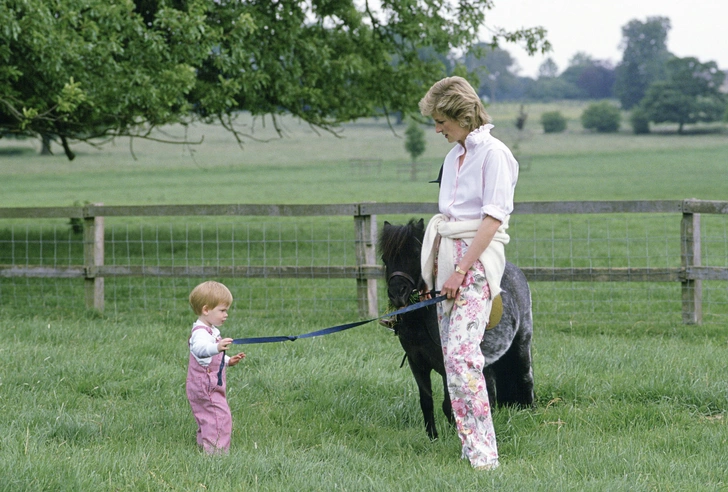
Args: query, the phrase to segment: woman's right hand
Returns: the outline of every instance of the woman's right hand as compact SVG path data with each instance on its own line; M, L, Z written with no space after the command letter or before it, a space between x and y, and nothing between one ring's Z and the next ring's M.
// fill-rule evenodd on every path
M440 294L446 295L448 299L455 299L462 284L465 278L465 275L455 272L454 271L451 275L443 285L441 289Z

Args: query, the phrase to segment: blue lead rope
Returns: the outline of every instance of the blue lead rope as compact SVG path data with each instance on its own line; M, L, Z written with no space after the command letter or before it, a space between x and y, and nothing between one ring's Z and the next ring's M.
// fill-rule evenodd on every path
M264 337L242 338L233 339L233 344L247 344L268 343L290 341L294 341L298 339L309 338L326 335L350 329L373 321L406 313L438 303L446 299L446 295L441 295L405 307L378 317L362 321L339 325L308 333L296 336L282 336Z
M225 364L225 351L223 351L220 365L217 376L217 383L218 387L223 385L222 375L223 377L223 372Z

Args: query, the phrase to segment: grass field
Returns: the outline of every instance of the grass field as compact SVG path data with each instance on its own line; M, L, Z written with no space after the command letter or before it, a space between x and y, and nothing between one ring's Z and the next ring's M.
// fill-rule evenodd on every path
M411 161L404 148L404 126L390 130L382 118L344 126L340 138L327 133L317 133L297 121L284 120L287 136L278 140L271 128L256 121L255 136L270 142L247 141L242 150L231 136L220 128L197 126L186 131L191 142L202 140L200 145L170 145L121 139L98 150L80 143L75 148L79 156L70 163L58 147L54 157L37 157L37 141L0 140L0 172L5 180L0 206L68 206L78 202L102 202L108 205L216 203L346 203L362 201L432 201L437 191L427 181L435 178L443 157L450 145L431 128L427 129L427 149L420 159L421 170L415 183L400 169ZM569 129L563 134L542 134L537 116L547 107L526 108L530 115L524 132L515 130L515 106L493 107L494 133L513 148L530 169L521 173L516 196L517 201L563 200L679 199L693 197L721 200L728 198L726 160L728 152L728 131L716 127L713 132L687 135L659 133L637 136L630 133L625 122L622 132L603 136L582 131L577 119L583 106L572 104L559 107L569 119ZM358 158L383 159L382 169L377 172L357 172L349 161ZM179 129L169 129L164 133L181 137L186 133ZM249 130L254 123L243 119Z
M399 369L402 353L396 338L375 323L328 337L245 347L246 361L228 371L229 397L235 428L230 456L210 458L194 449L194 424L184 392L188 330L193 320L183 301L171 311L124 300L127 310L108 317L84 311L81 301L53 307L37 300L0 303L3 342L0 346L0 491L231 490L301 491L328 490L370 491L501 490L615 491L728 490L728 381L725 370L728 348L725 316L712 318L700 326L683 326L678 317L663 316L664 305L679 303L679 286L652 286L650 302L632 299L632 286L607 285L588 290L566 290L553 298L575 303L614 299L599 315L537 316L533 349L537 404L533 410L497 409L494 415L502 467L490 473L475 473L461 459L458 438L439 414L440 441L429 443L423 428L414 381L407 368ZM361 201L432 201L437 193L431 180L449 146L431 130L418 181L409 181L404 143L382 123L372 120L344 126L342 138L314 132L294 121L285 121L287 138L266 143L249 141L241 151L231 137L215 127L190 128L191 141L205 135L202 145L172 146L134 141L134 158L126 141L97 149L79 146L77 159L68 163L63 155L38 158L35 143L0 140L1 206L66 206L89 201L108 204L273 203L347 203ZM625 129L616 135L592 135L579 129L580 104L558 106L569 118L568 133L544 136L537 125L539 112L554 106L530 106L527 129L521 134L514 129L516 106L492 106L497 134L528 163L519 180L516 200L728 199L728 135L719 127L678 137L668 126L653 135L633 136ZM242 288L223 334L237 336L302 333L347 320L319 312L293 320L294 309L275 315L275 297L267 316L251 315ZM639 228L630 247L643 252L636 265L660 266L675 255L678 243L655 247L653 239L674 226L661 218L644 226L615 224L612 217L589 226L590 235ZM542 219L520 218L522 229L536 231L533 237L551 240L554 228ZM165 297L184 296L188 285L152 281L143 288L162 290ZM355 158L383 159L380 170L360 173L349 164ZM540 282L533 286L535 303L564 287ZM511 244L508 257L524 258L535 245L523 240ZM725 265L725 239L717 235L712 264ZM256 121L258 138L272 137L271 128ZM442 386L435 384L436 408L441 400Z

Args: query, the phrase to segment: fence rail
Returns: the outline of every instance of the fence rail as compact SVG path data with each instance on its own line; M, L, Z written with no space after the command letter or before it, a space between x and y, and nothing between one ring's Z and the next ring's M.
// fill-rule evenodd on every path
M383 278L383 267L379 264L376 252L378 215L431 215L439 212L433 203L358 203L322 205L255 205L251 204L203 205L105 206L101 204L71 207L0 208L0 219L38 219L69 218L83 220L83 265L60 266L0 264L0 277L55 278L84 278L87 307L104 310L104 277L206 277L279 278L336 278L356 280L359 311L362 316L372 316L378 314L377 279ZM275 265L191 266L105 265L105 236L104 219L111 217L147 217L151 216L166 217L178 216L185 217L233 216L272 217L350 216L354 219L356 265L307 266L297 265ZM680 282L682 287L682 316L685 323L700 323L702 319L702 280L728 280L728 268L701 265L701 214L728 214L728 201L681 200L626 201L521 202L515 204L514 215L559 214L681 214L680 231L680 267L520 267L530 281L609 282Z

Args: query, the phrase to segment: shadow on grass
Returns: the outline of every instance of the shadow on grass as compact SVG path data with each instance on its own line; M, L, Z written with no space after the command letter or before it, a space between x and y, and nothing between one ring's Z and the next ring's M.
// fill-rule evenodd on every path
M34 155L38 152L34 149L25 147L9 147L1 148L0 146L0 157L5 156L17 156L30 155Z

